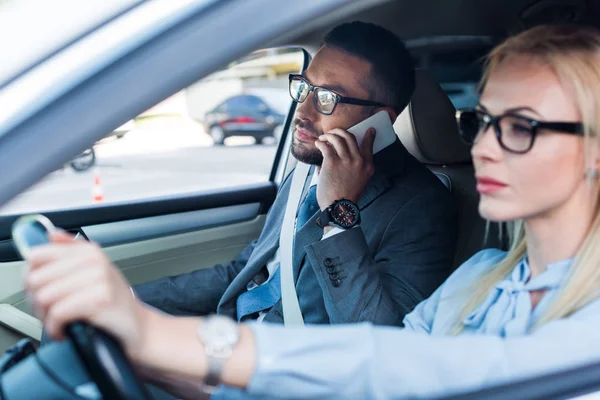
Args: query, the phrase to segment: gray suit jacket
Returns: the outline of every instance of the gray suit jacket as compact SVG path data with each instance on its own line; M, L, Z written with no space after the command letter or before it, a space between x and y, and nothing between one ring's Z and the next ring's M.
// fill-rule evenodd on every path
M316 215L297 232L293 256L293 268L300 307L306 323L324 324L366 321L386 325L400 325L405 314L430 295L449 276L455 247L457 220L455 207L450 193L434 175L411 156L400 142L396 142L374 156L375 172L358 203L361 214L361 225L321 241L323 231L316 223ZM261 273L278 248L281 228L291 181L288 177L282 186L275 201L268 214L264 228L259 238L251 243L232 262L134 286L137 296L147 303L169 313L177 315L204 315L215 312L236 318L236 299L245 290L248 283ZM283 319L281 300L266 314L265 321L282 323Z

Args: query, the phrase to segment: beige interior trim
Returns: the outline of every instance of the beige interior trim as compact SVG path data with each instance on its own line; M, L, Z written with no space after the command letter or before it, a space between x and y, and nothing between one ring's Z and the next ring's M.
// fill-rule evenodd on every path
M104 248L105 253L121 270L132 285L160 278L164 276L180 274L231 260L252 240L259 236L265 222L266 216L260 215L251 220L237 223L125 244ZM3 272L0 288L0 326L6 327L7 332L0 332L0 352L7 349L1 348L3 341L7 341L8 330L39 341L41 339L42 325L41 321L34 317L23 284L23 262L0 263ZM10 338L8 346L17 342Z
M104 251L112 261L123 260L141 257L154 258L156 253L169 253L175 251L177 255L181 254L181 249L189 249L194 252L199 247L203 249L210 248L216 243L222 246L238 242L239 238L245 238L240 241L247 244L246 236L257 237L263 226L266 216L260 215L251 220L224 226L217 227L157 238L121 245L117 245L104 248Z
M26 336L34 339L40 342L42 333L42 324L40 320L24 312L9 304L0 304L0 324L8 327Z
M158 279L165 276L176 275L230 261L252 240L259 236L267 216L261 215L252 220L225 226L217 227L126 244L107 247L103 250L111 261L119 267L131 284L136 284Z

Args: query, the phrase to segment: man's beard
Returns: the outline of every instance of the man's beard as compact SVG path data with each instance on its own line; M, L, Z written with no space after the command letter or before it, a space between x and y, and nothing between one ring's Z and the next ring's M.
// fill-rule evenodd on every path
M320 167L323 162L323 154L316 148L309 148L303 143L298 141L296 137L296 132L299 127L314 134L315 137L320 136L315 132L315 128L297 118L294 122L293 137L291 149L291 153L294 158L303 163Z

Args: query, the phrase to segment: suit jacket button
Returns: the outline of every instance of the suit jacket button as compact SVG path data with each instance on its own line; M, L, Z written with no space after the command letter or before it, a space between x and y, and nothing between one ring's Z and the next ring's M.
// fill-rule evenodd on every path
M335 272L335 267L330 266L332 267L327 267L326 269L327 273L329 273L330 274Z
M324 265L327 267L333 266L333 259L328 257L324 259Z
M341 280L339 279L334 279L336 280L332 280L332 283L335 288L336 286L336 288L341 286Z
M337 279L339 275L337 272L332 273L330 275L330 279L333 280L337 280Z

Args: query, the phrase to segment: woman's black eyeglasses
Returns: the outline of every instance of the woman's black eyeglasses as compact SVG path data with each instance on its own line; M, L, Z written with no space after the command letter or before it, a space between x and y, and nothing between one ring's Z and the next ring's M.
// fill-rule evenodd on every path
M460 136L465 143L472 145L477 141L481 133L486 131L492 126L501 147L506 150L514 153L523 154L528 152L533 146L536 137L540 129L548 130L563 133L578 135L583 135L583 124L579 122L553 122L539 121L514 113L506 113L501 115L495 116L478 109L465 109L456 111L456 119Z
M368 100L364 100L342 96L329 89L322 87L314 86L301 75L297 74L289 74L289 91L293 100L302 104L313 90L313 99L316 110L320 113L326 115L332 114L337 104L342 103L364 106L386 107L381 103Z

